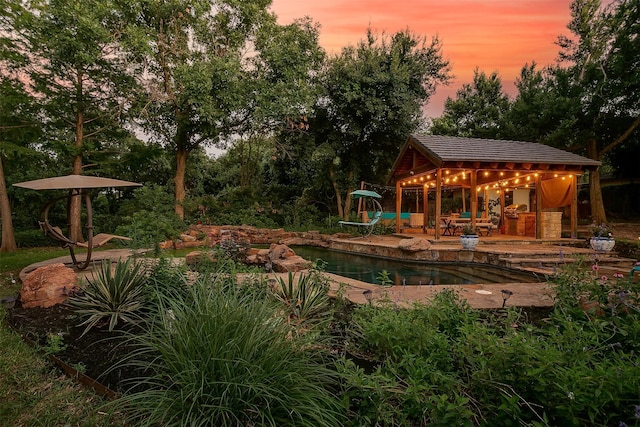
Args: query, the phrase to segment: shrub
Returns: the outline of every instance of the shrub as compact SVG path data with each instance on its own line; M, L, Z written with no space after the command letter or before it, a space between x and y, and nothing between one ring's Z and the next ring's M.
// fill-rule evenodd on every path
M103 261L101 267L93 278L88 277L86 286L68 299L69 303L84 320L80 325L86 325L83 335L95 326L108 325L108 330L112 331L119 322L132 323L136 321L145 301L144 287L146 280L144 271L139 264L132 263L131 258L124 261L118 261L115 265L114 273L112 273L110 260Z
M320 272L313 270L305 274L301 274L298 280L296 280L296 275L289 272L287 281L282 278L277 278L277 285L272 288L273 295L283 308L285 312L288 322L293 325L298 329L311 327L318 324L327 325L330 319L329 282L322 276Z
M140 348L132 354L127 364L145 369L149 376L131 380L135 390L113 403L118 407L128 409L133 424L146 426L203 425L229 426L252 425L295 426L341 426L341 410L339 402L329 390L335 386L336 374L325 365L319 349L304 345L275 314L273 303L257 299L251 293L237 292L234 278L219 274L209 276L212 280L196 280L182 297L174 295L159 295L159 312L154 319L144 324L144 334L130 337Z
M32 230L15 231L15 236L16 244L21 248L27 248L38 247L51 246L54 241L46 237L42 231L37 229ZM60 242L55 242L55 245L58 246Z
M418 305L412 309L398 309L391 301L382 306L363 306L354 310L351 334L347 337L352 354L369 358L375 369L367 372L348 359L337 365L345 379L343 391L344 399L349 404L351 425L595 425L634 425L640 385L640 367L635 361L640 348L640 313L633 301L638 292L625 279L604 286L602 276L597 279L589 271L566 275L561 281L558 302L550 317L536 325L530 324L519 310L511 308L490 313L471 309L452 293L439 294L429 305ZM580 295L590 295L603 304L599 310L585 312L578 302ZM617 285L625 289L624 299L620 301Z

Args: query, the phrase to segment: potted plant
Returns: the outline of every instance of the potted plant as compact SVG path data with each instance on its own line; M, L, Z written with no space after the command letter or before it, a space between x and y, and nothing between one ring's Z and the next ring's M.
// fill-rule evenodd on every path
M469 250L474 250L477 245L479 241L479 237L474 229L470 224L466 224L462 229L462 233L460 237L460 241L464 249Z
M615 245L615 241L612 235L611 229L605 224L603 223L599 225L594 225L592 228L592 236L590 239L590 246L595 250L599 252L610 252Z

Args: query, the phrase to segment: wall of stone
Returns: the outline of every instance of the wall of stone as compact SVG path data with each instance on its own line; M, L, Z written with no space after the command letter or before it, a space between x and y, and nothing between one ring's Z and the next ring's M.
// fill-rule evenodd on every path
M556 212L543 211L541 214L541 239L557 239L561 238L562 228L562 212Z

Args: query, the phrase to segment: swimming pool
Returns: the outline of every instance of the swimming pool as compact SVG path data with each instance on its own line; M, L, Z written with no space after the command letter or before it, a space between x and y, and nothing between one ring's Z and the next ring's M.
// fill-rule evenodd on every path
M491 283L532 283L541 281L532 273L491 265L474 263L448 262L407 261L357 254L307 246L293 246L295 253L310 261L322 260L325 264L323 269L327 272L373 284L380 284L378 277L382 271L387 271L394 285L445 285Z

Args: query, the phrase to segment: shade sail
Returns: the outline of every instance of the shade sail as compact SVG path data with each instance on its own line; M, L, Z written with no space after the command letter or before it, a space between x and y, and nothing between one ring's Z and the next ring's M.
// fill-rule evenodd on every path
M14 186L24 188L35 190L75 189L103 188L108 187L118 187L141 186L142 184L122 180L92 176L78 175L63 176L47 178L13 184Z
M353 197L354 198L369 197L378 198L382 198L382 196L376 192L375 191L365 190L356 190L350 193Z

